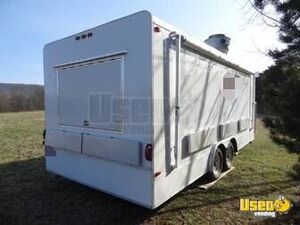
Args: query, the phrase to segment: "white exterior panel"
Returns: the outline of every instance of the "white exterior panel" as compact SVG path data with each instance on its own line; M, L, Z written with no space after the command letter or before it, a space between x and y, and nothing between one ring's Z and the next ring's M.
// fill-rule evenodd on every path
M86 126L92 128L96 128L105 130L122 131L123 127L122 122L124 116L120 111L116 111L114 117L109 117L112 113L110 104L112 99L121 99L115 102L121 104L122 97L123 95L122 62L122 58L114 59L112 60L109 58L100 62L91 62L88 64L77 63L71 67L63 67L58 69L58 84L59 124L67 126L76 126L81 127ZM100 108L99 103L103 104L104 106L103 110L107 110L107 113L99 111ZM108 116L100 116L101 113ZM85 126L84 121L88 122Z
M160 28L160 33L154 33L153 40L154 57L153 64L155 71L153 75L153 84L155 88L154 96L155 102L154 109L154 172L162 174L154 179L154 206L158 206L191 183L206 173L211 163L211 157L217 146L221 144L226 147L231 139L235 138L239 149L254 139L254 132L250 129L250 122L244 118L250 118L252 113L250 107L252 101L251 94L251 83L253 75L230 61L227 56L204 44L185 42L185 37L188 41L194 40L177 29L155 18L154 25ZM176 66L176 42L169 37L174 37L174 32L183 36L180 51L180 67ZM174 114L176 105L178 109L178 124L179 130L177 139L180 144L176 152L173 151L174 141L174 129L176 121ZM233 78L236 87L232 90L227 90L225 83L227 78ZM176 93L173 92L176 85L180 86L178 106L175 104ZM180 80L176 80L176 68L180 69ZM238 120L244 129L238 131ZM172 159L175 155L176 166L172 165Z
M152 201L153 197L152 192L152 181L151 176L152 172L148 170L140 169L133 167L129 167L123 164L84 155L83 155L68 151L56 150L56 156L50 156L46 157L46 162L47 170L75 181L91 187L139 204L152 209Z
M136 166L140 166L141 154L141 143L137 142L138 141L125 140L110 138L101 137L90 135L84 135L82 143L82 153L88 155L101 158Z
M54 148L57 148L72 151L80 153L81 151L81 141L82 137L81 134L73 132L66 132L62 131L48 130L46 134L46 140L45 144L46 146L50 146Z
M152 16L147 12L143 11L108 23L73 35L46 45L44 49L45 93L46 126L47 132L46 142L47 148L57 152L46 158L47 170L56 173L78 182L113 194L151 208L153 204L153 188L152 163L146 160L141 151L147 144L152 143L151 125L152 65ZM109 122L96 120L109 110L114 113L109 113ZM102 101L104 95L109 95L113 101ZM56 136L51 135L50 131L55 132ZM57 134L64 133L63 137ZM86 36L91 33L90 37Z

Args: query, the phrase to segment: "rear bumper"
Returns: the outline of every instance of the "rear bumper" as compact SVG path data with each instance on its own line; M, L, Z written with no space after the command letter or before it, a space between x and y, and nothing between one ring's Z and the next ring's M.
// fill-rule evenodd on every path
M102 191L124 199L142 206L149 208L153 208L153 180L152 171L148 169L128 165L95 157L84 155L74 152L55 149L56 154L50 156L46 156L46 164L47 170L54 173L75 181L82 184Z

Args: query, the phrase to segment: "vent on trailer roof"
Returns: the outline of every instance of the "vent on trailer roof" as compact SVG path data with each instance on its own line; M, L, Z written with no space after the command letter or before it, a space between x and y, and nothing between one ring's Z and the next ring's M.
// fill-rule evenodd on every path
M205 40L205 44L206 43L211 46L224 53L227 54L228 50L229 50L230 38L226 36L223 34L216 34L209 36L209 38Z

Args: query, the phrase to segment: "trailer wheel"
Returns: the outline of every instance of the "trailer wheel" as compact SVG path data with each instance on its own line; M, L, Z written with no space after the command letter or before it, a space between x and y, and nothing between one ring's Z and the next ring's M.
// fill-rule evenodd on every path
M232 163L235 149L233 144L230 142L228 145L227 149L226 147L225 156L224 164L223 166L224 170L227 170L231 168L232 167Z
M210 169L209 176L212 180L216 180L220 175L223 169L223 164L224 159L222 151L220 148L217 148L214 154L212 164L212 168Z

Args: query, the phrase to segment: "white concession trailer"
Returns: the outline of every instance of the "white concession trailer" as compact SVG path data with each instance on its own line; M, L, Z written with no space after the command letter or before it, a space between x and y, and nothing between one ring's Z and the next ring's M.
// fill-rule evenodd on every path
M254 74L232 62L226 55L203 42L199 42L172 26L155 18L147 10L133 14L48 44L44 48L45 103L46 107L46 129L45 152L47 170L54 173L83 184L149 208L157 207L203 175L207 174L213 179L217 179L222 171L231 168L232 155L254 139L255 113L255 78Z

